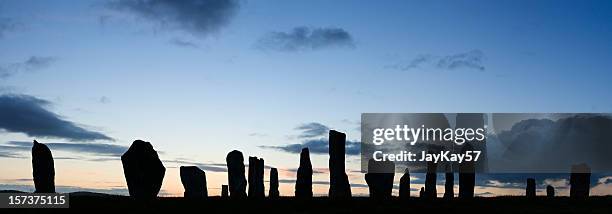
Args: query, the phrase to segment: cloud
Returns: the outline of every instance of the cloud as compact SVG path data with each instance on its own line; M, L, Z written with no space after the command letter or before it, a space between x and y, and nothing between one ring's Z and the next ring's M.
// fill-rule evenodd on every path
M46 68L56 61L56 57L51 57L31 56L31 57L22 62L7 64L9 65L0 65L0 79L5 79L14 75L21 72L28 72L35 71Z
M262 50L270 50L291 52L300 51L307 51L332 48L351 48L355 47L355 43L351 34L342 28L321 28L301 27L297 27L288 32L271 32L265 35L256 42L255 47Z
M0 18L0 38L4 38L5 33L14 31L21 25L12 19L8 18Z
M103 104L105 104L110 103L111 99L106 96L102 96L101 98L100 96L99 102Z
M116 195L127 195L129 194L127 189L123 187L119 188L91 188L74 186L56 185L56 191L60 193L86 192L100 193ZM0 190L15 190L25 192L34 192L34 185L14 184L0 184Z
M174 38L169 41L170 44L180 47L189 48L194 48L196 49L201 47L197 44L193 42L177 38Z
M162 162L167 163L174 163L180 165L185 165L196 166L205 171L218 172L227 172L227 168L225 163L202 163L194 161L182 159L176 159L172 160L165 160Z
M443 70L451 70L466 69L482 71L487 70L483 64L485 57L484 53L480 50L471 50L471 51L443 56L430 55L428 54L420 55L406 62L401 62L393 65L385 66L388 68L400 70L404 71L416 69L433 68Z
M303 124L295 128L303 133L297 136L300 138L305 138L320 137L325 135L329 132L330 128L322 124L314 122L310 122L312 123Z
M67 139L73 141L113 140L112 138L102 133L88 130L79 126L72 122L64 119L60 116L46 109L51 102L28 95L12 94L0 95L0 129L6 131L23 133L32 137L50 137Z
M128 13L157 24L164 29L183 31L199 37L207 36L212 33L218 32L221 28L227 25L235 15L239 8L240 0L182 0L178 1L172 0L114 0L107 3L108 8L122 12Z
M46 145L53 151L66 151L80 153L84 153L102 156L119 157L128 150L128 147L119 145L112 144L96 143L43 143ZM15 150L19 150L30 151L32 146L32 142L16 141L11 141L6 144L14 147ZM8 148L5 146L1 148Z
M297 144L290 144L282 146L259 146L260 148L271 149L275 149L286 152L291 153L300 153L303 148L309 148L309 152L312 154L328 154L329 148L329 144L328 139L323 138L319 139L315 139L305 140L304 142ZM361 147L360 142L351 141L347 140L346 143L346 155L360 155Z
M320 123L314 122L303 124L295 128L297 130L302 132L296 136L303 141L301 143L295 144L291 144L280 146L266 146L264 145L258 147L268 149L274 149L290 153L300 153L303 148L309 148L309 152L312 154L328 154L329 146L328 138L329 127ZM361 151L361 146L360 142L358 142L347 140L345 146L346 144L346 155L359 155Z

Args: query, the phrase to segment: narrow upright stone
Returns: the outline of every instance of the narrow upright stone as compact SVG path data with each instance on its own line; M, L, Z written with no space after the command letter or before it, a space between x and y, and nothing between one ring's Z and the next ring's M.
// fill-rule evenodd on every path
M570 184L570 198L585 198L589 197L590 183L591 169L585 164L580 164L578 165L573 165L571 169Z
M229 196L229 189L228 185L222 185L221 192L221 197L224 198L228 198Z
M422 186L419 192L419 196L420 198L424 198L425 196L425 188L423 187Z
M410 175L409 170L410 169L406 168L404 173L400 179L399 191L399 195L400 199L404 200L405 199L409 199L410 195Z
M228 183L229 187L230 197L235 198L244 198L247 196L246 191L247 182L245 176L245 171L244 160L243 156L241 152L236 150L234 150L227 154L226 161L228 172Z
M329 198L351 198L351 191L350 186L347 175L345 171L345 152L346 134L333 130L329 130L329 153L330 157L329 162L330 177L330 181Z
M526 192L526 196L530 198L532 198L536 196L536 184L535 179L531 178L529 178L527 179Z
M437 191L436 187L437 181L437 164L433 162L427 162L427 170L425 184L425 194L427 198L436 198L437 196Z
M140 140L135 140L129 148L121 157L124 172L127 183L130 196L131 196L137 199L154 199L160 191L165 173L165 168L162 163L152 145L148 142Z
M300 198L310 198L313 196L312 187L312 177L313 171L311 163L309 156L309 148L303 148L300 154L300 162L299 167L297 171L297 177L295 187L295 197Z
M39 143L34 139L32 150L32 159L33 179L36 193L55 193L55 188L54 179L55 175L54 166L54 162L52 154L50 150L46 145Z
M205 172L196 166L180 166L180 173L181 181L185 190L184 195L185 198L204 198L208 196L206 178Z
M256 175L256 171L257 157L251 156L249 156L248 163L249 163L248 168L248 174L247 178L248 184L248 197L254 197L255 195L255 191L256 187L255 183Z
M365 174L365 180L368 185L371 198L380 199L387 199L391 198L392 194L394 177L395 164L391 161L375 161L374 159L370 159L368 163L368 173Z
M270 187L268 195L269 198L278 198L280 194L278 188L279 188L278 173L277 168L271 168L270 171L270 177L269 181L270 183Z
M459 198L474 198L475 176L475 167L473 162L464 162L459 165ZM461 151L463 154L466 151L470 151L473 147L469 143L465 143Z
M259 158L258 160L257 158L256 173L256 180L255 178L256 184L256 191L255 193L257 198L264 198L265 196L264 176L264 160L263 158Z
M547 195L548 198L552 198L555 197L555 190L553 186L549 185L548 185L546 189Z
M447 172L445 175L445 192L443 198L449 199L454 197L454 173L452 172Z

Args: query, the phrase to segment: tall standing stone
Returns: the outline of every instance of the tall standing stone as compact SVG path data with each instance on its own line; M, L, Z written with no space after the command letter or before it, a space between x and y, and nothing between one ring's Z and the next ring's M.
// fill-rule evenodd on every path
M437 196L437 191L436 187L437 181L437 164L431 161L427 163L427 170L425 184L425 194L427 198L436 198Z
M474 198L475 176L475 167L473 162L464 162L459 165L459 198ZM472 150L472 146L468 143L465 143L461 151L463 153Z
M445 192L443 196L443 198L449 199L454 197L454 173L452 172L447 172L445 175Z
M240 151L234 150L227 154L226 162L228 170L228 183L229 187L230 197L235 198L246 198L246 190L247 182L245 176L245 170L243 154Z
M127 183L130 196L131 196L137 199L154 199L160 191L165 173L165 168L162 163L152 145L148 142L140 140L135 140L129 148L121 157L124 172Z
M589 197L591 169L585 164L579 164L577 165L573 165L571 169L570 182L570 198L585 198Z
M226 198L229 197L229 189L228 185L222 185L221 192L221 196L222 198Z
M196 166L180 166L180 173L181 181L185 190L184 197L189 198L204 198L208 196L206 178L205 172Z
M555 190L553 186L549 185L548 185L546 189L547 197L549 198L553 198L555 195Z
M404 173L400 179L399 191L399 195L400 199L409 199L410 195L410 175L409 170L410 169L406 168Z
M264 184L263 185L264 167L264 160L261 158L253 157L249 157L249 161L248 184L248 198L261 198L265 197Z
M422 186L419 192L419 196L420 198L424 198L426 196L425 192L425 188L423 187Z
M300 198L310 198L313 196L312 187L312 177L313 171L309 155L309 148L303 148L300 154L300 162L299 167L297 171L297 177L295 187L295 197Z
M529 178L527 179L526 192L526 196L530 198L532 198L536 196L536 184L535 179L531 178Z
M278 198L280 194L278 189L279 187L278 175L278 171L277 168L271 168L270 171L270 180L269 178L270 183L270 187L268 195L268 197L273 198Z
M368 173L365 174L365 180L368 185L371 198L380 199L386 199L391 198L393 186L395 165L393 161L375 161L374 159L370 159L368 163Z
M346 134L333 130L329 130L329 153L330 157L329 162L330 177L330 181L329 198L351 198L351 191L350 186L347 175L345 171L345 152Z
M39 143L34 139L32 150L32 157L33 179L36 193L55 193L55 188L54 179L55 175L54 166L54 162L52 154L50 150L46 145Z

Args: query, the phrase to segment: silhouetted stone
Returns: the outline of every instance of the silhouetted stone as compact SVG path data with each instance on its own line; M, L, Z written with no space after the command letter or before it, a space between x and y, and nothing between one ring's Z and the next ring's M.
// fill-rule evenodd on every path
M249 157L249 161L248 184L248 197L253 198L262 198L265 196L264 189L263 180L264 160L256 157Z
M32 150L32 157L33 179L36 193L55 193L55 188L54 179L55 175L54 166L54 162L52 154L50 150L46 145L39 143L34 139Z
M529 178L527 179L526 192L526 196L532 198L536 196L536 184L535 179L531 178Z
M160 190L165 173L165 168L162 163L152 145L148 142L140 140L135 140L129 148L121 157L124 172L127 183L130 196L139 199L151 199L156 197Z
M309 148L303 148L300 154L300 163L299 167L297 171L297 176L295 188L295 197L300 198L310 198L313 196L312 187L312 177L313 171L311 163L309 156Z
M399 192L399 197L402 199L409 199L410 195L410 175L409 170L410 169L406 168L404 173L400 179Z
M226 198L229 197L229 189L228 185L222 185L221 192L221 196L222 198Z
M427 163L427 170L425 184L425 194L427 198L436 198L437 196L437 191L436 187L437 181L437 174L436 172L437 168L437 164L432 161L428 162ZM432 152L427 152L430 153Z
M388 161L375 161L374 159L370 159L368 163L368 173L365 174L365 180L368 185L371 198L382 199L392 198L391 197L393 186L395 165L394 162Z
M245 176L245 171L244 160L243 156L241 152L236 150L234 150L227 154L226 160L226 164L228 169L228 183L229 187L230 197L235 198L246 198L246 190L247 182Z
M465 161L459 165L459 198L474 198L475 176L475 168L473 162L469 161ZM472 150L472 146L468 143L465 143L460 153L466 153L464 152Z
M589 167L585 164L580 164L578 165L573 165L571 169L570 186L570 198L586 198L589 196L591 171Z
M553 186L549 185L548 185L546 189L547 195L547 197L551 198L555 196L555 191Z
M423 187L422 186L419 192L419 196L420 198L424 198L425 196L425 188Z
M345 171L345 152L346 134L333 130L329 130L329 153L330 157L329 162L330 177L330 181L329 198L347 198L351 197L351 191L350 186L347 175Z
M443 196L443 198L453 198L454 196L454 173L450 172L447 172L445 175L445 192Z
M268 197L273 198L278 198L280 194L278 188L279 188L278 173L277 169L275 168L271 168L270 171L270 187L268 195Z
M181 166L180 171L181 181L183 185L185 190L184 197L189 198L203 198L208 196L206 178L205 172L200 169L196 166Z

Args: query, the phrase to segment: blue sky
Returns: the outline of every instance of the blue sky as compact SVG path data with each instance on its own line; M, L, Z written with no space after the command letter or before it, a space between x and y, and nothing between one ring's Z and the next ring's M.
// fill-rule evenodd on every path
M103 134L115 140L95 139L85 142L62 136L33 137L24 132L4 130L0 137L0 143L38 139L44 143L86 143L128 146L135 138L152 142L166 160L187 160L199 163L222 163L228 151L238 149L249 155L263 156L267 164L283 168L297 167L297 155L263 147L302 143L299 126L316 123L347 133L349 140L359 140L358 124L361 112L611 112L612 101L609 97L612 60L612 3L608 1L254 1L186 1L182 3L203 2L202 11L162 1L148 14L145 6L134 6L132 1L23 1L1 0L0 5L0 77L0 93L19 94L47 101L46 110L86 130ZM123 184L118 163L62 160L71 176L82 176L90 164L107 169L109 173L98 177L115 181L112 185L102 185L95 176L86 177L80 187L114 188ZM0 158L0 163L22 166L23 170L0 168L1 174L13 173L0 182L10 184L29 176L27 158ZM181 183L173 177L166 178L164 189L173 194ZM327 156L313 156L314 167L326 168ZM66 157L92 155L67 150ZM347 163L348 168L359 169L358 161ZM70 184L71 178L60 178L60 183Z

